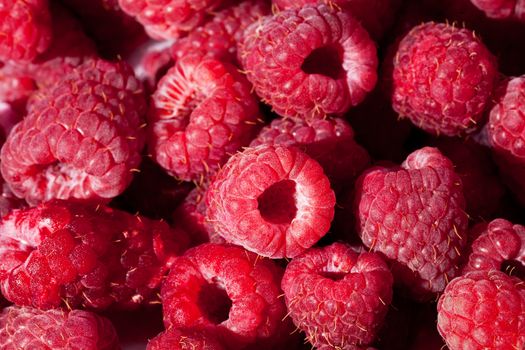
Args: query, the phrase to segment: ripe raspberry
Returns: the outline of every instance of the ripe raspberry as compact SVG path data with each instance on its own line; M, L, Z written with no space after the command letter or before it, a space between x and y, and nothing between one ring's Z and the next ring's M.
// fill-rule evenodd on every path
M30 209L14 211L0 223L0 238L2 242L0 277L2 292L7 299L19 305L29 305L43 309L55 308L62 305L75 308L80 306L93 309L104 309L113 305L120 308L133 308L151 301L175 255L185 243L183 233L169 229L167 224L150 220L101 206L93 207L66 202L52 201Z
M244 32L248 26L263 16L270 15L270 9L268 3L263 0L247 0L219 12L208 22L189 33L189 35L175 42L172 48L173 55L177 60L189 53L198 52L209 55L213 57L229 61L235 61L237 54L237 45L242 40Z
M258 95L278 113L284 116L315 117L322 117L328 114L341 114L362 101L367 93L374 88L377 78L377 55L375 45L358 21L346 12L340 12L325 5L318 5L282 11L273 16L265 17L248 27L239 48L240 59Z
M148 118L150 123L149 148L155 160L172 175L182 180L202 181L210 175L235 152L242 146L247 145L257 131L256 125L259 114L257 100L250 94L250 85L234 66L210 57L203 57L199 55L191 55L180 59L159 82L157 90L153 95Z
M43 311L38 309L26 307L11 306L4 309L0 315L0 347L4 350L31 349L48 350L90 349L105 350L116 350L120 348L116 332L109 320L89 311L77 310L68 311L57 309Z
M522 280L507 275L499 271L485 271L472 272L453 280L446 288L437 305L438 311L437 327L440 333L445 340L450 350L478 350L491 349L512 350L525 348L525 285Z
M140 152L144 144L143 120L142 116L146 107L141 84L134 76L130 68L122 62L112 63L99 60L89 60L59 81L57 85L44 91L35 98L29 106L27 117L13 129L1 151L1 170L3 176L16 195L26 199L31 204L55 198L62 199L75 198L84 200L103 201L116 196L125 189L132 179L132 169L136 168L140 161Z
M461 180L455 172L452 163L435 148L425 147L410 154L400 168L375 167L364 173L357 181L355 203L359 234L364 244L371 249L383 253L391 262L395 280L410 292L411 296L419 300L427 300L443 290L448 281L456 276L458 272L457 263L466 244L467 216L464 210L465 204Z
M350 125L342 119L336 118L317 119L309 123L301 119L279 119L274 120L260 131L259 135L250 143L251 148L261 145L288 146L296 146L312 158L319 162L330 181L333 188L336 192L353 181L369 163L369 157L365 149L354 141L354 134Z
M393 278L385 262L375 253L358 253L349 246L338 242L323 248L313 248L292 260L287 266L282 282L285 299L290 315L297 326L306 333L307 338L313 346L320 350L337 349L361 349L372 342L382 324L392 298L392 288Z
M27 0L23 1L15 0L0 0L0 61L16 60L29 61L33 60L37 55L45 51L49 46L52 40L51 21L47 0Z
M327 233L334 214L335 196L321 167L317 162L296 148L277 146L261 146L254 148L249 148L231 157L218 174L208 189L206 201L208 219L218 233L229 242L240 245L260 255L273 258L294 257L313 245Z
M173 328L165 331L154 338L150 340L147 346L147 350L224 350L224 347L212 336L206 333L180 330Z
M177 38L185 32L190 32L204 21L208 15L228 1L226 0L206 0L202 1L190 0L176 1L178 0L118 0L122 10L128 14L135 17L144 27L149 36L154 39L172 39Z
M179 328L195 330L207 330L217 335L230 349L234 349L265 344L270 345L281 330L288 330L288 323L282 321L287 311L283 301L279 296L281 292L279 285L283 271L270 260L265 259L236 246L207 243L193 248L175 260L161 290L164 314L164 321L166 328Z
M474 5L485 13L489 18L505 19L510 18L525 21L525 0L470 0Z
M453 136L470 132L475 130L482 117L497 77L497 68L495 59L479 39L470 30L457 28L443 23L428 22L413 28L401 41L392 61L393 66L390 79L392 79L391 92L393 107L403 117L407 117L417 126L428 132Z

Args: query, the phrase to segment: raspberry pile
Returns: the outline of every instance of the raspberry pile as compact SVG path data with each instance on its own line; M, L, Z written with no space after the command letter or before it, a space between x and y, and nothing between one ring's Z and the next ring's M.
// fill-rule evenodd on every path
M525 72L525 0L91 0L0 0L0 349L174 350L518 350L525 349Z

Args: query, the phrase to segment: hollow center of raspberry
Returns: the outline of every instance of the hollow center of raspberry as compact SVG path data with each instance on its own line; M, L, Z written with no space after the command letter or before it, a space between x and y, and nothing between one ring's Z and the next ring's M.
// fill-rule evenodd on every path
M329 279L334 281L338 281L344 278L347 274L347 273L340 271L321 271L320 274L322 276Z
M218 283L209 283L203 286L199 294L198 303L201 310L205 314L209 321L215 324L219 324L225 321L229 318L229 314L232 304L231 300L224 289Z
M342 65L342 59L343 57L341 49L333 45L329 45L318 48L312 51L305 59L301 67L302 71L308 74L319 74L334 79L338 79L342 77L344 72Z
M274 224L289 224L295 218L297 211L295 195L296 191L296 185L294 181L290 180L282 180L268 187L258 198L258 209L263 219Z
M511 276L517 277L523 280L525 279L525 266L518 261L512 260L508 260L510 261L504 261L501 266L501 271Z

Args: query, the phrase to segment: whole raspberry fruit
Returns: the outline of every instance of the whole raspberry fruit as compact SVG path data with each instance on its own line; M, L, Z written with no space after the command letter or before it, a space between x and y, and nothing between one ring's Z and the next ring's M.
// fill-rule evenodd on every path
M149 341L147 346L147 350L224 350L224 348L214 337L207 333L195 331L186 331L172 328L161 333Z
M342 119L336 118L317 119L308 124L304 119L292 118L283 119L279 118L272 121L270 125L263 128L255 139L250 143L251 147L266 145L295 146L320 163L333 188L336 192L353 181L369 163L369 157L367 151L354 141L354 133L350 125Z
M441 335L445 340L450 350L478 350L491 349L512 350L525 348L525 285L522 280L507 275L499 271L489 270L471 272L451 281L440 298L437 306L438 310L437 326Z
M414 28L402 39L392 60L393 68L390 79L392 79L391 92L393 107L402 117L407 117L417 126L431 133L452 136L464 134L475 130L482 117L497 77L497 65L494 57L472 31L441 23L427 22Z
M0 61L16 60L29 61L33 60L37 55L45 51L49 46L52 40L51 21L47 0L0 0Z
M26 307L10 306L1 311L0 318L0 347L4 350L30 349L53 350L87 349L108 350L116 350L120 349L116 332L109 320L89 311L77 310L68 311L55 309L45 311L33 308Z
M503 19L517 19L525 22L525 0L470 0L474 5L485 13L488 17L492 18Z
M181 180L192 180L201 182L210 175L235 152L241 147L248 144L255 134L259 112L257 101L250 91L250 85L234 66L211 57L204 57L199 54L182 57L167 73L161 80L156 91L153 95L148 118L150 123L149 148L155 160L172 175Z
M129 66L122 62L112 63L101 60L90 60L67 75L52 88L42 91L28 107L28 114L23 121L15 126L9 135L1 151L1 170L3 176L15 194L33 204L54 198L63 199L73 198L91 201L106 201L124 191L132 178L132 172L139 164L141 151L144 144L143 117L146 106L141 84L134 76Z
M55 308L64 305L75 308L80 306L93 309L104 309L113 305L120 308L135 308L154 299L155 293L175 255L181 251L185 238L181 232L171 230L166 224L101 206L84 206L68 202L53 201L29 209L12 211L0 224L0 238L3 248L0 254L0 280L3 295L9 300L19 305L29 305L43 309Z
M314 160L296 148L277 146L262 146L248 149L231 157L218 174L208 189L206 201L208 219L218 233L229 242L240 245L260 255L273 258L294 257L313 245L328 232L334 213L335 196L321 166Z
M467 218L462 184L450 160L445 157L435 148L425 147L410 154L400 168L374 167L364 173L357 181L355 203L358 231L364 244L372 250L383 253L392 262L392 270L395 280L410 292L411 296L419 300L428 300L442 291L447 283L458 274L458 262L467 243Z
M207 243L200 245L187 251L183 256L176 258L161 289L165 328L177 328L197 330L207 330L218 336L222 342L228 345L228 349L252 348L264 344L278 346L278 336L282 331L288 337L289 323L282 321L286 314L286 309L283 300L279 298L281 291L279 286L283 271L270 260L265 259L236 246Z
M309 6L287 10L265 17L248 27L239 48L240 59L248 78L253 84L258 95L278 113L284 116L313 117L323 117L327 114L341 114L362 101L367 93L374 88L377 78L377 55L375 45L357 19L345 12L338 11L325 5Z
M287 266L282 282L287 307L295 325L305 332L307 338L316 349L323 350L333 349L352 350L364 347L372 342L382 324L392 298L392 290L393 278L386 263L375 253L358 253L349 246L338 242L323 248L313 248L292 260Z

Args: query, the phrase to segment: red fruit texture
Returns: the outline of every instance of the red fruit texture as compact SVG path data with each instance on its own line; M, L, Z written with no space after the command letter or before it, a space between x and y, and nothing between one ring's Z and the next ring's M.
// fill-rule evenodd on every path
M225 348L212 336L203 332L193 331L188 331L172 328L161 333L149 341L147 346L147 350L224 350Z
M176 41L172 48L173 55L177 60L190 53L198 52L204 54L228 61L235 61L237 56L237 45L243 39L244 32L249 25L262 17L270 14L270 7L267 1L261 0L247 0L218 12L210 21L190 32L187 36Z
M0 317L0 347L4 350L33 349L46 350L94 349L101 350L116 350L120 349L117 335L113 326L109 320L94 313L82 310L64 310L56 309L44 311L35 308L11 306L2 310Z
M127 309L132 309L154 300L156 292L175 255L180 253L186 243L184 233L170 229L165 223L151 220L101 206L84 206L70 202L52 201L29 209L12 211L0 224L0 239L2 243L0 254L0 281L3 295L15 304L47 309L65 306L69 308L82 307L93 309L105 309L111 306Z
M304 331L309 342L317 349L322 350L335 349L350 350L366 348L374 339L383 322L392 298L392 290L393 278L387 265L378 254L365 252L359 253L346 244L335 243L329 246L321 248L312 248L291 261L286 268L282 283L286 303L291 317L297 327Z
M286 311L283 299L279 297L281 291L279 286L283 271L271 261L260 257L237 246L207 243L200 245L187 251L184 255L175 260L161 290L165 325L167 329L178 328L193 330L204 330L214 334L230 349L252 348L263 344L277 346L279 339L278 335L283 332L287 337L292 330L284 319Z
M360 21L362 25L375 40L381 39L387 29L392 25L398 8L401 2L398 0L344 0L328 1L324 0L320 1L316 0L275 0L271 2L280 9L299 8L311 4L324 3L328 5L348 11Z
M472 272L452 280L445 290L437 305L438 313L437 326L441 335L445 340L450 350L483 350L487 349L512 350L525 348L525 285L522 280L507 275L499 271L489 271L485 270Z
M1 151L1 170L4 178L15 194L33 204L55 198L60 199L74 198L89 201L106 201L122 193L132 179L132 171L140 164L140 153L144 144L145 136L143 114L147 108L141 84L134 76L131 68L122 62L112 63L101 60L90 60L65 76L54 86L41 92L28 107L28 114L23 121L15 126L9 135Z
M241 147L247 145L256 134L259 115L258 103L250 90L250 85L234 66L216 59L199 55L189 55L177 61L175 66L169 70L159 83L156 91L153 95L148 116L149 124L149 148L155 160L172 175L180 180L202 182Z
M475 130L481 121L497 77L497 65L494 57L472 31L455 27L444 23L426 22L412 29L401 41L392 59L393 71L387 70L388 79L392 79L391 93L393 108L403 117L407 117L417 126L430 133L450 136L461 135Z
M521 21L525 21L525 0L470 0L474 5L485 13L488 17L492 18L503 19L516 19Z
M150 40L138 48L125 60L133 67L136 77L141 80L149 93L155 91L158 81L166 74L167 70L173 66L174 62L170 51L173 44L173 40L158 41Z
M375 44L356 19L346 12L339 11L326 5L308 6L282 11L272 16L265 17L248 27L239 48L240 60L249 80L253 83L255 90L264 102L270 105L279 115L306 118L323 117L328 114L341 114L362 101L366 95L375 86L377 78L377 56Z
M254 140L250 143L250 147L255 147L260 145L295 146L314 159L319 162L330 181L333 189L337 192L346 185L351 185L353 181L367 166L370 160L366 150L354 141L354 133L350 125L342 119L336 118L316 119L309 123L302 119L293 118L279 119L272 120L270 125L265 126Z
M186 32L190 32L195 28L204 22L210 13L217 9L228 1L222 0L206 0L202 1L190 0L118 0L118 2L124 12L133 17L143 25L148 35L154 39L172 39L177 38Z
M458 274L458 264L467 241L467 218L461 180L455 172L452 163L435 148L425 147L410 154L400 168L374 167L365 172L358 180L356 186L355 206L358 232L364 244L372 250L382 253L390 260L395 281L407 290L412 297L418 300L429 300L438 293L442 292L448 282Z
M31 61L39 54L45 51L49 46L52 40L51 19L47 0L30 0L26 1L12 0L0 0L0 7L0 43L0 61L16 60L17 61Z
M525 202L525 76L521 76L507 79L500 84L496 91L494 99L495 102L489 113L489 120L487 130L487 136L495 158L503 178L509 186L513 193L523 205Z
M328 230L334 215L335 196L320 164L297 148L278 146L261 146L253 148L248 148L232 157L220 171L208 189L206 201L208 219L217 232L229 242L239 245L260 255L273 258L295 257L316 243Z

